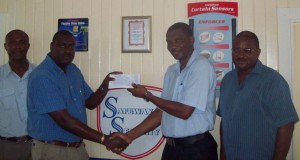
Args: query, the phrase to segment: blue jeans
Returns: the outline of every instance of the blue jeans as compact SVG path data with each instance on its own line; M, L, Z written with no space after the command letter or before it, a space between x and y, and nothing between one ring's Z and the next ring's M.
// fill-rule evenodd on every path
M173 146L166 143L162 156L161 160L218 160L217 145L217 144L212 135L209 133L206 137L202 139L195 142L194 144L178 145Z

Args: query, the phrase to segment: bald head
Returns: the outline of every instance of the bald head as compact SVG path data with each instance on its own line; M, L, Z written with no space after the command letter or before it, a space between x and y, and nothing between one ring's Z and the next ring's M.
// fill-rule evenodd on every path
M29 42L29 36L23 31L18 29L14 29L16 30L13 30L8 33L7 34L5 38L5 42L6 42L15 35L17 34L25 37L23 38Z
M63 37L64 36L69 36L74 38L73 34L66 30L61 30L57 32L56 32L54 36L53 37L52 42L54 42Z
M255 48L259 48L259 42L258 38L255 33L254 33L250 31L243 31L239 33L234 40L234 41L238 41L240 38L247 39L247 40L254 41L255 46L257 47Z
M186 35L190 37L191 36L193 36L193 32L191 28L188 24L181 22L179 22L174 24L168 28L167 33L170 31L176 30L179 29Z

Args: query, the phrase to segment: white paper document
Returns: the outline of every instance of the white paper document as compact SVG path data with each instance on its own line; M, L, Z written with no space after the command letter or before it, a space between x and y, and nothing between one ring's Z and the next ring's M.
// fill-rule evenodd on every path
M140 84L140 75L138 74L113 74L109 76L115 78L115 80L114 81L110 81L109 84L109 89L118 88L132 88L132 83L139 84Z

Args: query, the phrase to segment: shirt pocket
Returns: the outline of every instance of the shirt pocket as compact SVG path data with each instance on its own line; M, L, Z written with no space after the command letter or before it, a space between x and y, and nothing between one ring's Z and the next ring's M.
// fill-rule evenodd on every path
M7 109L17 108L15 107L17 107L16 97L15 99L15 93L14 89L4 89L0 90L0 108L8 110Z

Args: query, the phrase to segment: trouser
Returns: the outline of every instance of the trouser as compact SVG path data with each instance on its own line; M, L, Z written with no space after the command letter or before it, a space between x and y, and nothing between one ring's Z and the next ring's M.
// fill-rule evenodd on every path
M0 139L0 160L31 160L31 149L32 141L20 142L15 142L11 141L3 140Z
M81 144L78 148L74 147L67 147L44 143L37 140L33 140L32 147L32 159L35 160L89 160L89 157L87 151L86 151L84 143Z
M162 156L161 160L218 160L217 148L217 144L212 135L208 132L202 139L196 141L191 144L184 144L181 139L181 141L179 141L183 143L166 143ZM187 142L191 142L188 139Z

